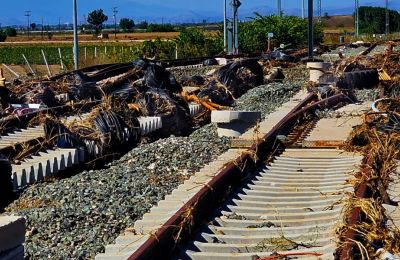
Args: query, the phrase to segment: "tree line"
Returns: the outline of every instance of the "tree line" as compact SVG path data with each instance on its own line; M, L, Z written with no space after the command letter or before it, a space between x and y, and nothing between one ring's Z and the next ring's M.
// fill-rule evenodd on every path
M385 33L386 29L386 9L379 7L373 7L363 6L359 8L359 25L360 33L365 34L381 34ZM389 10L389 26L390 32L400 32L400 16L399 12L393 10Z

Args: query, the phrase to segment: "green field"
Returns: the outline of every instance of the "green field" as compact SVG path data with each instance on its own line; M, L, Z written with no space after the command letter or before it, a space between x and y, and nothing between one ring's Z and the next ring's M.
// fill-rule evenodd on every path
M41 51L43 50L49 64L60 64L61 62L59 52L61 50L62 60L64 65L70 68L73 62L73 48L72 44L63 44L61 45L54 45L40 46L36 45L30 46L4 46L0 47L0 64L3 63L11 65L25 65L24 54L28 60L30 64L43 65L46 63L45 62ZM110 43L106 44L102 44L96 45L92 44L80 46L79 50L80 54L80 61L82 66L96 64L115 62L126 62L131 60L136 57L138 57L141 50L141 44L134 43L129 45L127 44Z

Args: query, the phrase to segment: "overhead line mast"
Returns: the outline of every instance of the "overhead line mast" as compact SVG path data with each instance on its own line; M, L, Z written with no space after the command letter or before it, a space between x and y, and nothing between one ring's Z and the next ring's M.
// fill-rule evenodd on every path
M281 0L277 0L277 16L282 17L282 4Z

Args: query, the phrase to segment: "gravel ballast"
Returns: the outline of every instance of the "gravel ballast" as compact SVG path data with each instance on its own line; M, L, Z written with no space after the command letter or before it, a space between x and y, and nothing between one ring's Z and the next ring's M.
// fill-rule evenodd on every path
M192 174L217 157L229 148L227 138L218 138L214 125L206 125L193 133L188 137L172 137L141 145L111 164L107 169L91 171L85 171L69 178L45 183L41 183L28 187L21 195L7 210L7 214L21 215L27 218L26 257L33 259L91 259L97 254L104 251L104 245L112 243L116 237L128 227L132 227L135 221L141 218L152 206L162 199ZM237 100L236 110L262 111L263 117L291 98L301 85L277 84L271 84L253 89Z
M260 111L263 118L272 112L278 107L282 104L288 101L295 93L299 91L301 87L300 83L289 84L285 83L271 83L273 84L264 85L253 89L249 91L244 95L236 101L236 104L234 108L237 111Z

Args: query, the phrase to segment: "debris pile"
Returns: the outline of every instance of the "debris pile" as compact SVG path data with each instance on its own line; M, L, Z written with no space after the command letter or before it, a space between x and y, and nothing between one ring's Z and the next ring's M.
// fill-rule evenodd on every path
M197 121L190 116L189 102L195 102L203 106L206 111L233 105L234 101L249 90L264 83L264 75L270 68L264 70L257 59L240 59L221 67L207 75L197 75L183 78L179 84L171 72L164 67L162 63L138 58L124 73L104 79L99 79L100 71L93 74L85 74L81 71L74 72L51 79L18 83L9 87L2 97L2 105L6 108L3 112L3 116L20 115L49 108L45 113L41 113L27 124L30 125L45 124L46 140L56 146L62 148L79 147L85 151L88 157L94 159L117 155L121 153L120 147L133 148L139 141L141 135L137 118L142 116L153 117L161 117L163 128L152 134L157 137L180 136L186 136L191 133ZM65 122L62 118L68 115L82 115L79 119L71 122ZM198 89L189 93L184 87L189 86L196 86ZM284 77L280 71L269 78ZM62 108L54 112L50 108Z
M355 128L350 137L347 144L347 150L359 152L364 155L363 163L359 170L349 182L354 185L356 191L352 194L348 194L348 198L344 200L345 205L344 220L338 231L340 249L348 252L352 250L354 259L373 259L380 256L382 251L394 254L400 254L400 230L396 226L385 209L385 205L398 206L398 202L393 200L388 193L395 174L399 157L400 135L399 121L400 101L392 99L383 99L374 103L372 112L367 113L363 124ZM356 221L353 220L356 215Z
M8 208L7 213L14 214L19 214L27 218L28 233L26 247L26 255L31 258L59 258L88 259L104 251L104 244L110 244L125 229L133 226L134 222L142 217L153 205L157 203L195 172L224 152L229 149L230 140L223 138L219 138L214 125L207 125L195 131L187 137L173 137L159 140L149 144L140 144L120 159L108 165L106 169L99 170L85 171L69 178L52 182L39 183L28 187L14 203ZM286 85L275 84L267 86L263 85L256 87L235 101L244 109L253 109L263 108L264 114L271 112L287 100L299 87L293 87ZM256 98L257 93L263 93L264 98ZM268 103L263 99L268 97Z

